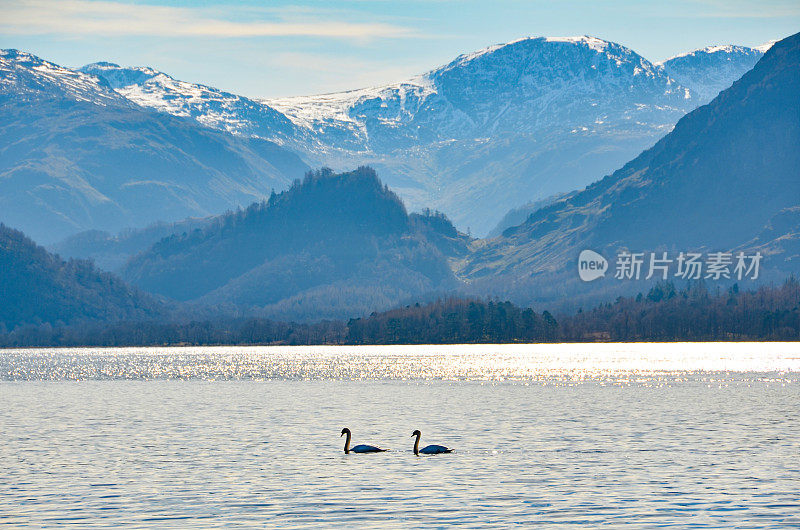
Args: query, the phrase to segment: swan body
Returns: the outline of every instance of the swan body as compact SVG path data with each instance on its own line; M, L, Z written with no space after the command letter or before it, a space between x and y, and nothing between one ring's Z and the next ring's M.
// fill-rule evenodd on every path
M453 450L447 447L439 445L429 445L419 450L419 442L421 437L421 433L419 430L415 430L412 434L412 437L416 436L414 447L414 452L417 457L420 453L428 455L448 453L451 453Z
M349 449L349 452L358 453L365 453L382 452L387 451L378 447L364 444L359 444Z
M452 449L439 445L428 445L417 452L424 454L435 454L448 453L452 452Z
M340 437L346 435L344 450L345 454L354 453L370 453L383 452L388 451L378 447L364 444L360 444L350 448L351 432L348 427L342 430Z

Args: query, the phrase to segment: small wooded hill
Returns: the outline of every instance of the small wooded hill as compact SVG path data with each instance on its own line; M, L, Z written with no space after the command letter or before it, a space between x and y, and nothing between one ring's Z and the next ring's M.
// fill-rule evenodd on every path
M91 262L80 260L65 261L38 246L21 232L0 224L0 320L0 329L12 330L18 326L48 324L55 325L76 323L82 321L106 321L152 319L165 313L164 307L150 296L131 288L115 276L97 271Z
M165 238L131 260L122 271L123 277L143 289L178 300L261 308L264 314L271 317L309 319L364 314L428 292L453 288L458 285L448 265L448 258L464 255L469 238L458 233L449 221L440 214L430 213L408 215L401 200L383 184L371 168L362 167L352 172L336 174L326 169L309 173L288 190L247 208L212 219L205 228Z

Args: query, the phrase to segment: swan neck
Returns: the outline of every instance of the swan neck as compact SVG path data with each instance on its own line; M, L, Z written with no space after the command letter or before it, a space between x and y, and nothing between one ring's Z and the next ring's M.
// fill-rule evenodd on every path
M346 432L346 438L345 442L344 449L345 454L349 454L349 447L351 439L351 434L350 432Z
M417 434L416 437L414 445L414 451L415 455L418 455L419 451L419 445L421 434Z

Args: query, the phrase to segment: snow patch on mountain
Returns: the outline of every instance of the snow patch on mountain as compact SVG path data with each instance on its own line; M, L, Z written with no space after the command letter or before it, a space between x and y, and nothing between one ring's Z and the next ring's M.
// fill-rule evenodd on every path
M774 44L778 42L777 38L772 40L770 40L765 43L755 47L754 49L755 49L763 53L766 53Z
M608 48L609 42L595 37L590 37L585 35L583 36L559 37L546 37L546 42L566 42L576 44L584 44L598 52L603 52Z

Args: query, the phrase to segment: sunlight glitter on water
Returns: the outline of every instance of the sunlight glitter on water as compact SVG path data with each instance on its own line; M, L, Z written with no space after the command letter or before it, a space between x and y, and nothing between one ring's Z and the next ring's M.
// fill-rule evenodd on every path
M432 346L321 346L97 348L7 350L0 353L0 378L9 381L40 380L171 379L230 380L410 380L497 381L537 381L565 383L587 381L603 381L623 384L632 382L657 384L678 380L689 374L716 374L708 382L719 383L729 379L725 374L772 374L778 381L795 382L800 372L800 343L637 343L628 344L456 345Z
M160 348L0 351L0 434L4 481L0 481L0 526L178 528L284 527L407 528L544 526L725 528L783 528L800 526L800 427L800 344L571 344L561 345L372 347ZM343 426L352 428L354 443L377 444L391 451L372 455L344 455L339 435ZM416 458L412 452L411 430L421 429L424 443L441 443L456 449L453 454Z

